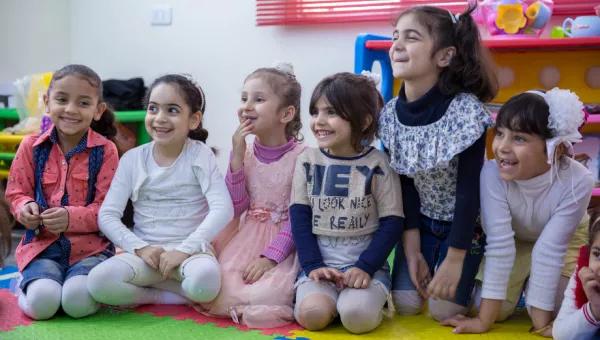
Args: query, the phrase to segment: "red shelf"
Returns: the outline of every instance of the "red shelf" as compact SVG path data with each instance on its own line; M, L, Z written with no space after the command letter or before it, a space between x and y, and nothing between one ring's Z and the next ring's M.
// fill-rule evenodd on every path
M542 49L549 50L571 50L594 49L600 49L600 37L587 37L585 38L551 38L505 39L485 40L483 44L492 50L500 51ZM374 40L370 40L365 43L365 48L372 50L388 50L392 44L392 40L384 40L380 41Z

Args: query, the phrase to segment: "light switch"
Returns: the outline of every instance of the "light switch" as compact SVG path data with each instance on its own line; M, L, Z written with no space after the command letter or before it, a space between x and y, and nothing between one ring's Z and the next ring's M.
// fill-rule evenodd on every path
M150 13L150 21L151 25L156 26L156 25L161 26L166 26L171 25L172 21L172 7L164 5L160 5L158 6L152 6Z

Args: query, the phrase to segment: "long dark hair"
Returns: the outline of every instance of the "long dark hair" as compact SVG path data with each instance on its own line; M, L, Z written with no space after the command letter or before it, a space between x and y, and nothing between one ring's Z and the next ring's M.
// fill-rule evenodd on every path
M65 66L54 73L48 88L47 96L50 96L52 86L55 82L68 76L74 76L87 81L91 85L97 89L98 102L97 105L104 103L103 94L103 88L101 79L97 73L90 68L84 65L74 64ZM92 120L90 127L96 132L108 138L116 136L117 132L115 125L115 116L111 107L108 104L107 107L98 121Z
M456 54L451 60L449 66L443 69L438 80L438 85L444 94L455 95L462 92L472 93L483 102L490 102L498 94L498 84L493 69L493 63L487 49L482 45L478 27L471 14L476 10L476 6L470 7L456 18L447 10L431 6L416 6L405 11L397 18L396 23L404 16L412 13L422 25L426 28L434 40L434 46L432 52L432 56L442 49L453 46L456 48Z

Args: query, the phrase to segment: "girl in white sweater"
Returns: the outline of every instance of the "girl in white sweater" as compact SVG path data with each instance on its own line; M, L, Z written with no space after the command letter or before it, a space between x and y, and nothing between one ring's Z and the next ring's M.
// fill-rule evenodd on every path
M481 175L481 210L483 225L487 240L482 282L476 289L475 302L479 310L478 317L470 319L460 316L446 320L443 324L454 326L454 333L486 333L496 321L501 321L513 312L524 290L533 326L531 333L551 337L553 313L557 294L563 294L558 289L564 258L571 240L578 226L585 216L593 188L593 177L590 171L581 164L569 157L572 144L582 139L578 129L584 122L583 105L575 94L567 90L554 89L545 93L532 91L514 96L501 108L497 117L495 138L492 147L496 159L484 165Z
M145 101L147 109L145 124L153 142L135 148L126 153L121 160L109 191L99 212L99 227L105 235L125 252L110 259L95 267L88 277L88 288L92 296L99 302L112 305L161 304L183 304L190 300L197 303L212 301L219 293L221 282L220 268L210 242L233 218L233 205L223 177L217 168L214 152L205 143L209 133L202 127L202 119L205 109L205 97L201 88L190 78L180 75L167 75L156 79L149 89ZM120 221L129 198L133 202L135 223L133 233Z
M600 217L600 213L596 212L590 217L589 238L589 244L581 248L576 270L570 278L558 316L554 324L553 331L554 338L558 340L577 340L596 339L600 337Z

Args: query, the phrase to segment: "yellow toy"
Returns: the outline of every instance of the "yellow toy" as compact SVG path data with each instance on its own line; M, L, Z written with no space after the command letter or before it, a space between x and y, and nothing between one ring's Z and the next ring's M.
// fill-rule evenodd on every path
M527 23L527 20L523 12L523 8L522 4L499 4L497 7L497 15L495 23L498 28L503 29L506 33L511 34L516 34L521 29L525 27Z

